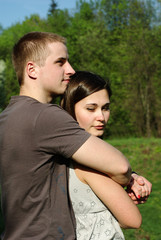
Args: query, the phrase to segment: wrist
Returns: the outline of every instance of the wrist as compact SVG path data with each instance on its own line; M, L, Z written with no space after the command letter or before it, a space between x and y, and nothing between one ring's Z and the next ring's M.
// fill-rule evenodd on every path
M132 170L131 174L137 174L138 176L137 172L133 171Z

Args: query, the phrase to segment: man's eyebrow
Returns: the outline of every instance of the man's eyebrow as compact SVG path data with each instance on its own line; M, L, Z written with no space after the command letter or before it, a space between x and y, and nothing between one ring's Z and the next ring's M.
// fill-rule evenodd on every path
M65 62L69 60L65 57L58 57L54 62L56 63L60 61L61 61Z
M55 60L57 61L58 60L67 60L69 58L63 57L59 57Z

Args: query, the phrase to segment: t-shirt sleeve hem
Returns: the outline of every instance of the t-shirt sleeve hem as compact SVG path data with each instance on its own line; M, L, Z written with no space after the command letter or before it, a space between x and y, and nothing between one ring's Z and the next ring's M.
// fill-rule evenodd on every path
M91 135L89 133L85 132L86 134L83 136L81 138L79 142L77 142L77 145L73 145L73 146L70 151L66 157L69 158L71 158L74 153L88 140Z

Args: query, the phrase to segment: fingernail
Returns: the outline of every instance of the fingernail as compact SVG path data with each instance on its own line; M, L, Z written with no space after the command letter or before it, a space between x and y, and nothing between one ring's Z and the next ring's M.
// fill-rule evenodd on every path
M138 196L139 200L141 197L139 194Z

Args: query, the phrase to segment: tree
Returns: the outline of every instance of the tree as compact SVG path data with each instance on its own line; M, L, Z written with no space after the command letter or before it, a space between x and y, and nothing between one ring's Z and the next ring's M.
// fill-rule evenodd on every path
M49 16L53 15L55 11L57 8L57 4L55 0L51 0L50 8L49 8L48 12L48 16Z
M161 50L161 32L159 10L160 4L158 0L157 10L155 6L156 1L148 0L92 0L88 1L82 0L77 1L75 12L71 14L66 10L58 10L56 1L51 1L51 5L46 19L42 19L37 15L32 15L28 17L21 23L16 24L6 30L2 30L0 36L0 50L1 54L0 58L4 61L6 67L1 76L0 85L0 90L4 93L0 101L3 102L4 106L8 103L11 95L18 93L19 88L11 61L11 54L14 43L24 34L31 31L47 31L57 33L67 38L67 45L69 53L70 61L75 70L87 70L100 74L102 77L110 79L113 94L111 98L111 116L107 128L106 135L117 135L149 136L153 135L157 136L161 136L161 112L160 108L161 102L161 89L160 80L161 70L160 66Z
M3 106L0 108L4 108L8 103L12 95L17 95L19 92L19 87L15 72L12 65L11 54L12 56L12 50L14 45L18 40L21 37L25 34L31 31L45 31L46 24L45 20L41 20L39 16L37 15L31 15L30 18L26 17L26 18L22 23L18 23L5 30L4 29L2 33L0 36L0 50L1 54L0 58L4 61L6 67L3 73L3 77L4 81L0 83L2 84L1 89L3 89L3 95L5 95L5 97L3 97Z
M4 81L5 81L4 77L5 63L3 60L0 60L0 94L1 92L0 97L0 112L2 111L5 101L5 96Z
M138 1L131 1L131 3L129 6L129 23L127 27L123 29L122 39L119 47L118 48L118 54L116 59L116 63L118 63L119 68L118 70L121 77L124 88L126 88L126 100L124 106L127 112L128 108L130 122L133 124L136 134L140 136L147 136L149 137L156 132L156 119L154 111L156 107L155 102L156 97L155 90L155 85L156 77L155 77L159 64L156 60L157 52L160 49L156 49L154 32L151 24L154 17L154 12L152 7L148 2L147 6L144 2Z

